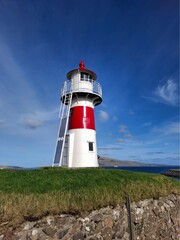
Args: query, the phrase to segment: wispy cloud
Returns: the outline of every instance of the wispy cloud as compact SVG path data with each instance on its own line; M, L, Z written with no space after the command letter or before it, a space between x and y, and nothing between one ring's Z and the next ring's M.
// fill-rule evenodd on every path
M178 85L173 79L168 79L162 86L162 84L160 85L152 92L151 96L143 96L143 98L147 99L156 103L160 103L159 102L163 103L167 105L173 106L177 106L178 104Z
M109 119L109 115L106 111L100 110L99 113L99 120L103 122L108 120Z
M119 138L115 140L117 141L115 142L117 142L121 143L125 141L125 139Z
M98 147L98 150L104 150L102 151L106 150L104 151L115 150L121 150L124 148L120 147L113 147L109 146L111 147Z
M36 129L42 126L46 123L56 119L58 118L58 109L53 109L55 110L47 111L41 111L31 112L27 114L22 116L20 122L22 125L31 129Z
M23 123L25 127L32 129L35 129L41 126L42 126L42 122L38 121L39 120L32 119L28 118L30 119L25 119Z
M152 130L152 132L158 133L163 135L165 136L169 135L180 134L180 122L172 122L168 123L161 127L154 127Z
M146 122L142 124L142 126L147 127L152 126L153 123L151 122Z
M147 155L153 155L160 154L164 154L164 152L160 151L156 151L158 152L147 152Z
M123 136L125 140L134 140L134 136L133 135L128 128L128 126L123 124L122 123L119 127L119 133L123 134ZM115 141L118 141L119 137L118 139Z
M171 79L168 79L166 83L164 85L160 86L159 86L155 89L154 94L157 98L157 100L161 101L166 104L173 105L177 105L178 101L178 87L176 83Z
M14 55L11 49L11 47L6 44L4 40L0 36L0 65L1 69L0 84L0 118L3 118L6 124L3 126L9 126L16 122L21 114L34 109L40 107L39 101L36 94L36 91L32 84L26 75L24 68L18 62L17 56Z
M135 113L131 108L128 113L130 115L134 115Z
M118 120L117 116L113 116L112 119L113 121L117 121Z
M126 125L122 124L119 126L119 132L122 133L129 133L128 127Z

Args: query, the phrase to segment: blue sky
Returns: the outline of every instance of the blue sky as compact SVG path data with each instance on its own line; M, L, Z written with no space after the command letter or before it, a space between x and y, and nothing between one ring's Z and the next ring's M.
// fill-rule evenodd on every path
M66 77L67 72L77 67L81 59L85 62L86 67L96 72L98 81L103 87L103 103L95 108L97 134L98 154L122 160L133 160L148 163L179 164L179 39L178 34L179 8L178 0L140 0L136 1L124 0L93 0L89 1L75 0L45 0L41 1L29 0L0 0L0 165L15 165L29 167L51 165L53 158L59 122L58 113L60 104L59 100L60 88Z

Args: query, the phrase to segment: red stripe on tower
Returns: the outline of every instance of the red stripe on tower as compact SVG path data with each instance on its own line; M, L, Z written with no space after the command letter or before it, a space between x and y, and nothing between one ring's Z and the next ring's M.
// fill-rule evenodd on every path
M69 130L74 129L90 129L95 130L94 110L93 108L86 106L78 106L71 108L71 109L69 121Z

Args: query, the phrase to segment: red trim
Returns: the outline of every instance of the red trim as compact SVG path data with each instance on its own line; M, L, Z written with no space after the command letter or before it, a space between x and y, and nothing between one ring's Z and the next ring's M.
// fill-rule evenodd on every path
M94 109L90 107L86 106L78 106L71 108L69 123L69 130L72 129L80 129L84 128L87 129L91 129L95 130L94 112Z

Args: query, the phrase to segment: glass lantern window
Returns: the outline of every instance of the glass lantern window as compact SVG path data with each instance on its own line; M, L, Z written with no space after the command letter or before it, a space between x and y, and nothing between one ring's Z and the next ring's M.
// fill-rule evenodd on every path
M92 76L90 74L86 73L81 73L81 81L87 81L92 80Z

